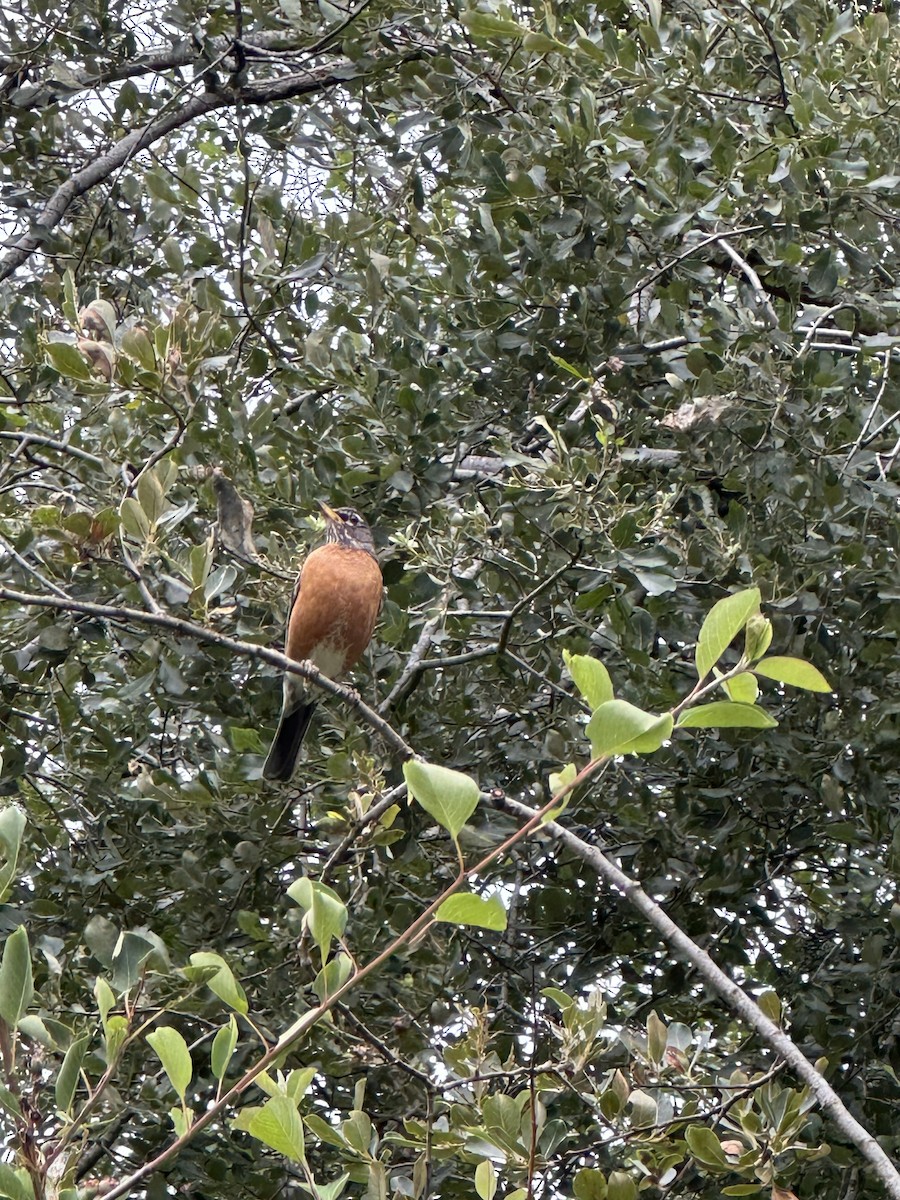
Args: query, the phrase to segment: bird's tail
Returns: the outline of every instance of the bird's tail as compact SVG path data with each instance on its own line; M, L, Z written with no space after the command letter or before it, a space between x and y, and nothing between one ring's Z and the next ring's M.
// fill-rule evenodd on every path
M307 701L290 711L283 711L280 721L262 772L263 777L268 780L288 781L292 776L301 744L317 704L313 701Z

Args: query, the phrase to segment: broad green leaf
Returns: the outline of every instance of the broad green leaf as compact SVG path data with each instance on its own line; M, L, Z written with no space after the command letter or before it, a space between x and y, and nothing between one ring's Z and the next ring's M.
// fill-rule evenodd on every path
M313 1113L309 1113L305 1118L305 1123L310 1132L320 1141L335 1148L345 1149L346 1143L339 1131L327 1123L324 1119Z
M204 972L215 967L214 973L205 978L204 982L216 996L237 1012L245 1015L250 1009L244 990L233 974L226 961L218 954L211 952L197 952L190 955L191 967L184 970L186 977L190 978L192 969Z
M10 1090L0 1083L0 1108L17 1118L21 1116L21 1109L19 1101Z
M291 1071L286 1082L285 1093L297 1106L303 1098L307 1092L318 1071L317 1067L308 1067Z
M725 701L717 701L685 710L678 719L678 728L737 728L742 727L759 729L774 728L779 723L762 709L755 705Z
M760 593L759 588L751 588L726 597L715 604L704 621L699 634L696 657L698 675L702 680L718 661L731 642L744 627L750 617L759 611Z
M605 1174L599 1168L582 1168L576 1172L573 1181L573 1193L576 1200L606 1200L608 1194Z
M627 753L649 753L659 748L672 732L673 720L670 714L659 715L646 712L624 700L610 700L600 705L593 714L586 729L594 758Z
M221 1080L225 1075L236 1046L238 1038L238 1029L235 1017L231 1013L228 1023L218 1030L213 1040L210 1058L212 1071L215 1078Z
M557 795L577 778L578 771L574 763L569 763L561 771L550 774L548 781L551 795ZM565 811L570 801L572 793L568 791L561 801L546 813L542 819L542 824L554 820Z
M146 1040L159 1058L174 1090L183 1104L187 1088L190 1083L193 1072L193 1066L190 1053L185 1040L178 1030L171 1027L162 1027L149 1034Z
M728 1169L729 1165L726 1157L714 1132L708 1126L694 1125L687 1128L684 1135L689 1149L694 1158L705 1166L713 1168Z
M265 1145L295 1162L301 1162L304 1158L304 1141L302 1121L296 1105L285 1095L276 1095L267 1100L264 1105L239 1116L233 1123L233 1128L242 1129Z
M73 268L67 268L63 276L63 299L62 310L67 322L73 328L78 327L78 301Z
M330 959L317 975L313 984L313 989L320 1002L323 1002L339 990L350 976L353 968L352 961L349 956L343 953L339 953Z
M121 502L120 511L121 523L125 531L137 540L144 541L148 539L151 531L151 525L142 507L134 497L127 497Z
M156 948L155 943L134 932L126 931L120 934L113 955L111 981L114 989L121 994L130 990L141 978L143 965Z
M155 526L165 511L166 505L164 493L156 474L151 470L143 474L138 481L137 488L137 497L141 507L151 526Z
M0 811L0 851L3 857L3 863L0 869L0 904L6 900L11 886L15 878L17 865L26 823L26 818L22 810L15 805L9 805Z
M754 704L758 698L759 690L755 676L750 672L743 672L725 681L722 685L730 700L741 703Z
M27 1171L23 1168L16 1169L5 1163L0 1163L0 1196L7 1197L11 1200L33 1200L34 1193L33 1185Z
M306 921L311 934L322 955L323 961L327 959L333 939L342 936L347 924L347 910L340 898L332 889L323 884L303 876L287 889L289 895L306 913Z
M811 664L795 657L770 656L762 659L753 666L753 672L765 678L799 688L816 692L831 693L833 689L823 675Z
M748 661L752 663L759 659L766 651L771 642L773 634L772 623L760 613L750 616L745 629L745 654Z
M614 1171L610 1174L607 1184L607 1200L637 1200L637 1187L631 1175L624 1171Z
M90 367L86 359L73 344L59 341L47 343L45 351L54 369L65 378L84 382L90 380L92 376Z
M128 1020L122 1015L113 1015L108 1020L105 1027L106 1057L109 1063L113 1062L117 1057L126 1039L128 1032Z
M168 1114L172 1122L177 1137L181 1137L186 1134L192 1122L192 1113L184 1107L170 1109Z
M369 1154L373 1131L371 1120L365 1112L357 1109L352 1111L349 1118L345 1119L341 1124L341 1131L348 1145L361 1154Z
M72 1042L66 1053L55 1083L55 1097L57 1109L63 1113L69 1113L72 1104L86 1050L90 1040L89 1036L85 1035Z
M47 1049L53 1051L59 1050L59 1048L51 1032L41 1017L35 1013L21 1016L18 1023L18 1030L25 1036Z
M339 1200L350 1178L349 1173L344 1173L331 1183L325 1184L316 1180L315 1189L316 1200Z
M647 1021L648 1053L652 1063L659 1064L663 1061L667 1043L667 1027L665 1023L658 1015L655 1010L651 1010Z
M478 804L479 792L477 785L468 776L441 766L410 760L403 764L404 775L408 788L415 799L443 828L447 829L455 840Z
M10 1030L15 1030L21 1017L26 1011L33 997L33 983L28 936L25 927L20 925L6 940L0 965L0 1017L6 1023Z
M592 711L614 698L613 686L608 672L599 659L589 656L571 654L564 649L563 657L566 667L578 690Z
M136 361L145 370L153 372L156 368L156 358L152 343L144 330L139 327L134 327L123 334L121 340L121 347L125 354Z
M771 989L766 989L760 993L757 999L757 1005L766 1016L775 1023L779 1023L782 1015L782 1007L781 1002L776 992Z
M493 1200L497 1190L497 1176L493 1163L488 1159L483 1159L477 1166L475 1172L475 1188L478 1196L483 1200Z
M732 1185L721 1189L722 1196L757 1196L762 1200L764 1193L763 1188L757 1184L740 1184L738 1185Z
M453 924L483 928L499 931L505 930L507 926L507 915L499 896L493 895L485 899L470 893L458 893L450 897L441 904L434 915L436 920Z

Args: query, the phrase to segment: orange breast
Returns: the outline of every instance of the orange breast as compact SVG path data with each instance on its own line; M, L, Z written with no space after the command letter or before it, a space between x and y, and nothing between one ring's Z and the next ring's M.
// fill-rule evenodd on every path
M381 605L383 584L381 572L376 560L367 552L330 543L315 550L306 558L301 571L299 590L290 615L285 652L291 659L312 661L323 673L333 677L349 669L360 657L369 643Z

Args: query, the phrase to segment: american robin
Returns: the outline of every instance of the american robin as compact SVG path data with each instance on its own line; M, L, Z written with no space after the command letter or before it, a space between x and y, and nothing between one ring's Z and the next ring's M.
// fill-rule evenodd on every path
M367 523L354 508L331 509L322 502L318 503L326 520L325 542L309 554L303 564L293 592L287 626L285 653L291 660L312 662L324 675L334 679L354 665L368 646L382 602L383 579L375 554L373 536ZM316 705L302 677L286 672L283 683L283 702L279 725L263 769L263 778L288 781L293 772L300 747Z

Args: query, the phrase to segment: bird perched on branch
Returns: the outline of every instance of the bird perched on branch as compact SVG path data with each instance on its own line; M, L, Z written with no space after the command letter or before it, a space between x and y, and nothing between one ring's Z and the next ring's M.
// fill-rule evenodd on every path
M319 501L326 522L324 543L305 558L292 597L286 632L285 654L293 660L310 662L332 680L351 668L359 660L369 643L382 603L383 579L375 554L373 535L367 523L354 508L333 509ZM262 772L265 779L288 781L292 776L301 744L316 705L304 680L298 674L284 673L283 700L280 722Z

